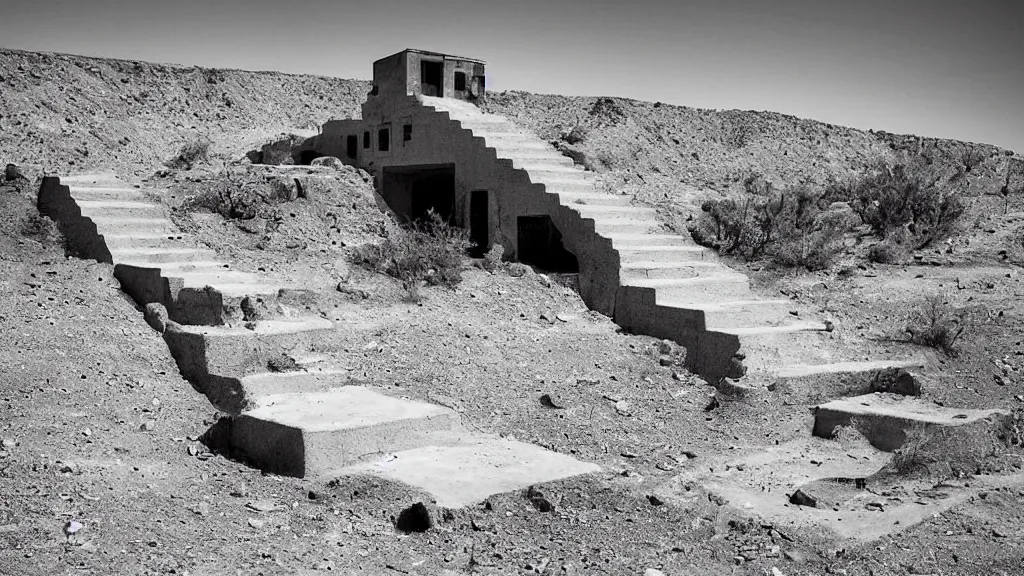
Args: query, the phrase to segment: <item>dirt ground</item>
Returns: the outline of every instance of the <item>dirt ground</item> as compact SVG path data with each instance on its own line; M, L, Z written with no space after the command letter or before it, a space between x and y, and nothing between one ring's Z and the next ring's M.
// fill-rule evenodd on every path
M780 508L778 518L757 517L747 495L729 491L732 477L759 474L789 492L807 475L832 467L851 475L862 444L811 439L810 400L781 392L737 400L719 396L720 406L707 411L715 390L677 366L684 351L673 349L674 365L662 366L658 340L621 333L608 318L588 311L575 291L532 271L520 278L467 265L458 289L426 288L422 304L407 303L397 282L349 264L346 257L357 243L380 240L382 220L368 182L357 170L245 167L246 174L274 175L297 169L318 194L261 205L260 217L242 222L186 204L220 186L224 167L215 163L151 178L177 222L241 268L302 278L321 291L314 309L339 324L330 360L357 382L380 386L454 408L470 428L536 443L602 465L602 473L539 487L554 509L544 512L522 493L505 494L463 510L430 509L436 527L420 535L396 532L393 519L412 502L430 498L372 478L306 481L267 475L209 451L199 439L221 416L178 373L165 345L118 288L110 266L67 258L45 222L34 218L33 183L0 190L0 408L0 574L641 574L652 568L668 574L806 575L1021 574L1024 558L1024 487L1019 456L1009 453L986 461L968 475L932 468L904 478L873 477L868 498L928 511L921 522L869 541L826 528L813 517L827 514L868 525L893 518L878 511ZM955 249L903 266L868 265L812 274L780 273L737 262L767 291L780 292L830 317L844 331L885 346L901 338L909 311L926 292L985 309L983 318L961 337L955 357L936 353L923 397L957 408L1024 408L1020 262L999 254L1019 230L1014 210L978 221ZM734 145L748 140L735 118L682 109L677 128L701 160L682 160L678 170L647 156L608 149L605 179L632 189L642 201L658 205L670 185L728 187L733 163L750 164ZM61 170L100 166L150 177L173 152L190 130L172 110L130 126L144 136L138 157L91 155L84 162L55 131L38 133L39 146L25 148L24 117L4 112L4 157ZM146 63L137 76L126 63L4 53L5 109L43 118L80 109L83 116L116 115L114 103L77 93L60 111L32 109L52 84L31 74L32 62L79 75L121 70L129 82L108 78L96 86L136 86L162 76ZM773 143L805 140L804 149L818 155L817 124L774 116L758 137L757 162L770 162ZM239 158L265 137L247 131L267 119L245 110L224 125L214 150L224 159ZM527 123L547 106L564 118L592 118L594 100L499 104ZM845 167L892 148L864 133L831 127L844 136ZM226 72L213 78L256 99L278 97L272 76L246 83L243 73ZM654 125L671 107L646 103L640 116L603 108L598 116L622 117L617 126ZM303 128L336 112L314 105L307 121L280 117L281 129ZM615 126L594 124L591 143L618 142ZM775 167L781 179L814 160L798 156ZM281 107L287 109L321 81L307 80ZM181 94L181 108L212 106L203 98ZM62 531L70 519L85 525L73 538ZM842 491L838 484L817 487L823 498ZM720 141L732 142L728 158L715 156ZM87 122L65 122L85 139ZM870 472L885 463L863 461ZM790 460L771 461L776 450ZM547 394L557 409L540 402Z

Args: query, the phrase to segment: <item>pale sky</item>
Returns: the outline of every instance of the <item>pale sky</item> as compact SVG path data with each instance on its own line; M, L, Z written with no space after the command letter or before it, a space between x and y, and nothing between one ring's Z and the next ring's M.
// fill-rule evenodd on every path
M60 0L38 1L4 0L0 14L0 46L203 66L266 70L370 79L372 61L408 47L451 53L487 60L488 89L593 96L620 96L702 108L770 110L842 125L990 143L1024 153L1024 0L635 0L627 1L519 0L368 0L359 3L340 0Z

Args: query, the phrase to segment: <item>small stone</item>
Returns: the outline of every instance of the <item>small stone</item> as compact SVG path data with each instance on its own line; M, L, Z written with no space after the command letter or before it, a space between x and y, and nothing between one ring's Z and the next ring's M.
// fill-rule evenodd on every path
M246 483L239 483L231 493L230 491L230 495L234 497L246 497L249 493Z
M2 446L5 448L11 448L16 446L16 441L12 439L7 438L2 440Z
M247 520L248 525L254 529L262 529L265 525L265 521L259 519L251 518Z
M541 405L546 408L557 409L564 409L564 407L556 403L549 394L543 394L539 400Z
M154 431L156 424L156 422L152 420L147 420L140 426L140 430L145 432Z
M790 503L800 506L815 507L817 506L817 499L798 488L790 497Z
M626 400L621 400L615 403L615 408L617 412L623 415L629 415L631 406Z
M665 576L665 573L660 570L652 568L646 568L645 571L644 576Z
M659 356L659 364L664 367L668 367L674 365L674 359L669 356Z
M144 312L144 318L148 325L161 334L166 330L169 317L166 309L161 303L150 303L146 305Z
M564 314L560 314L556 315L556 320L566 323L572 322L576 320L576 316L572 315Z
M658 347L659 354L664 355L668 355L672 354L673 350L673 343L669 340L663 340L659 342Z
M651 494L646 496L649 503L653 506L660 506L664 505L664 501L654 494Z
M248 503L246 507L254 511L261 512L272 512L281 509L281 508L276 501L264 499L266 500L260 500Z
M545 312L540 314L539 319L547 322L550 324L554 324L556 320L556 315L549 312Z

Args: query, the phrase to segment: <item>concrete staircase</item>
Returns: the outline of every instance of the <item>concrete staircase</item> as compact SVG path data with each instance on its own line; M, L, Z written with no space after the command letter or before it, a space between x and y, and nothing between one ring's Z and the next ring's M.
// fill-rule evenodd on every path
M155 322L185 378L220 410L231 415L230 448L232 454L269 472L301 477L317 477L356 473L374 474L426 490L443 506L458 507L476 502L496 493L599 470L597 466L520 442L467 432L456 413L448 408L386 393L382 389L348 385L346 373L329 365L334 329L331 321L298 313L310 292L292 289L289 282L263 274L238 271L177 228L158 201L159 191L148 191L106 174L44 178L38 197L38 209L57 223L72 254L112 264L123 289L151 316L164 306L168 319Z
M843 355L848 352L830 323L810 318L791 301L762 295L751 289L749 278L723 264L714 252L693 243L691 239L664 232L653 208L634 205L629 197L604 191L595 185L595 174L582 170L548 144L501 116L484 113L474 104L455 99L418 96L408 98L444 117L493 153L499 168L512 172L501 179L510 182L524 182L522 194L530 194L539 189L551 199L551 215L561 231L567 248L579 257L581 293L589 306L613 317L618 324L629 331L672 340L686 347L688 368L715 385L742 378L743 385L731 381L728 386L745 389L767 387L787 378L841 378L847 383L853 380L869 381L881 368L921 366L922 359L884 357L884 351L873 350L873 360L855 360Z

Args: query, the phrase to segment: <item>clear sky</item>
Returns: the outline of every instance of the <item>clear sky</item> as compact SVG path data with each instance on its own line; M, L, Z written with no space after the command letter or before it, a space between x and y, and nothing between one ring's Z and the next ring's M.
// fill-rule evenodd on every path
M410 47L481 58L488 62L488 88L574 95L621 96L704 108L770 110L851 126L991 143L1024 153L1024 0L501 0L300 0L4 0L0 12L0 46L207 66L280 71L369 79L373 60Z

